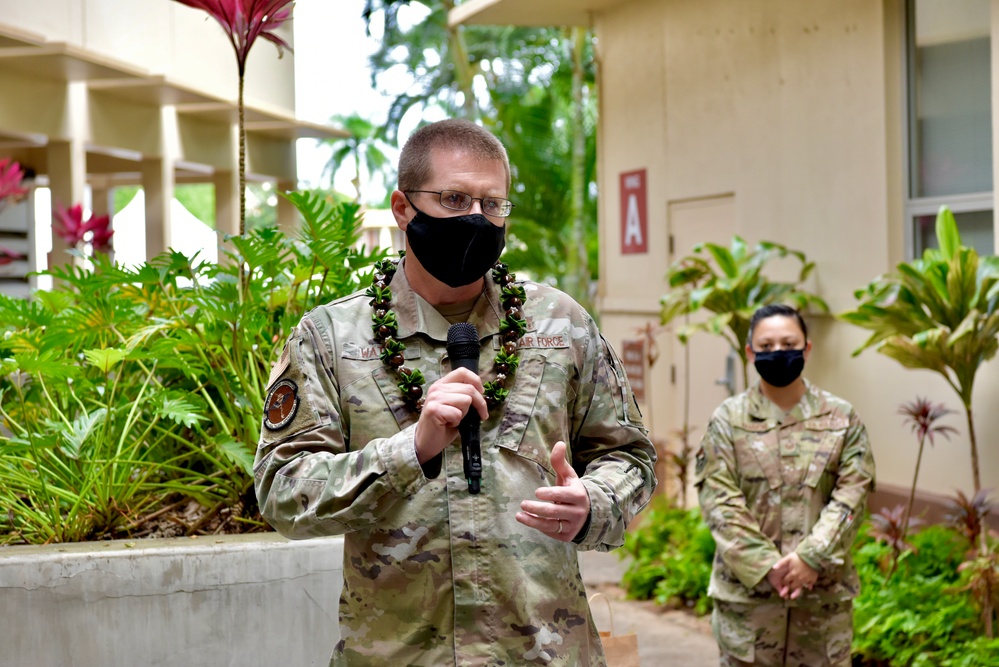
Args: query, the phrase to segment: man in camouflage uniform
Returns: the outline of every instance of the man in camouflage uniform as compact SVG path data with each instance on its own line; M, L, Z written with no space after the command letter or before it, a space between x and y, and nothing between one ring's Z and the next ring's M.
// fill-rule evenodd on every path
M754 315L747 352L761 374L761 382L722 403L712 417L696 458L696 480L702 512L717 544L709 590L715 604L712 622L724 667L751 665L809 667L847 667L851 664L852 600L859 592L859 581L850 553L874 478L874 463L865 428L850 404L807 382L799 374L811 349L804 321L796 311L786 306L766 306Z
M590 316L565 294L541 284L518 281L502 288L487 272L501 250L510 179L506 152L491 134L466 121L442 121L415 132L403 149L392 207L400 228L407 232L407 255L386 277L392 300L375 315L384 324L394 313L393 338L405 344L396 360L382 354L389 344L372 329L372 297L361 292L313 310L297 325L271 375L255 469L255 486L264 516L279 532L292 538L344 534L344 586L340 601L340 638L330 665L400 666L544 665L578 667L605 665L578 567L576 550L619 548L627 525L655 490L654 453L620 362ZM456 426L470 409L481 417L482 468L481 493L469 493ZM454 368L445 353L448 330L454 322L468 322L478 329L481 378L466 368ZM519 367L493 369L500 349L516 351ZM458 248L448 247L466 224L482 227ZM510 394L487 403L488 383L499 380ZM400 376L417 370L425 377L425 393L402 380ZM492 233L487 226L499 228L500 244L478 244ZM510 346L509 317L524 320ZM524 299L510 297L522 286ZM458 211L483 212L455 217Z

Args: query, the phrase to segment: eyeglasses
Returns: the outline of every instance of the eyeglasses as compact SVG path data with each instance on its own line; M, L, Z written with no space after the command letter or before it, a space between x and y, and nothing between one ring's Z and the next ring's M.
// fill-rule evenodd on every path
M476 198L462 192L451 190L434 191L422 190L410 190L406 193L426 193L439 195L440 204L445 208L457 211L465 211L470 209L473 201L481 201L483 214L499 217L507 217L511 214L514 204L509 200L503 198L493 197Z

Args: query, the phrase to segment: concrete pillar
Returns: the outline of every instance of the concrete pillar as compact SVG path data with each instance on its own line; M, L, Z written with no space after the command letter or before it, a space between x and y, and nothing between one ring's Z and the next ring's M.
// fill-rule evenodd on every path
M141 162L142 184L145 196L146 261L170 248L172 244L171 210L175 186L175 175L174 166L180 151L179 133L176 107L172 105L165 105L160 108L160 156L145 156Z
M141 164L142 182L145 198L145 221L146 261L165 251L171 246L171 204L174 188L174 174L172 166L161 157L143 158Z
M233 235L239 235L239 201L238 197L239 185L239 176L236 170L227 171L217 170L212 177L215 189L215 208L216 230L224 234Z
M216 229L224 234L233 235L238 235L240 231L239 180L239 127L237 122L232 122L230 126L229 157L230 170L218 170L215 174L216 198Z
M277 224L280 230L287 235L293 235L297 230L299 226L299 219L300 215L297 208L280 194L286 192L296 190L296 183L286 180L278 180L276 187L278 195L276 211Z
M86 181L86 157L84 143L80 138L66 141L54 140L49 142L47 149L48 175L52 201L53 225L55 220L55 215L60 206L68 209L76 204L83 204ZM56 234L53 226L52 249L47 260L47 268L64 265L72 261L67 252L71 247Z
M219 240L219 253L218 257L220 265L231 265L231 258L228 252L232 252L233 248L230 243L225 242L225 235L239 235L239 202L238 197L239 183L238 172L234 170L229 171L217 170L212 177L215 189L215 209L216 231L220 233Z
M67 121L66 134L69 139L51 139L46 147L49 183L52 199L53 216L60 206L67 208L83 203L86 183L86 140L89 135L87 88L84 82L69 82L66 87L66 115ZM53 232L53 246L47 261L48 268L69 263L72 259L67 253L69 246Z

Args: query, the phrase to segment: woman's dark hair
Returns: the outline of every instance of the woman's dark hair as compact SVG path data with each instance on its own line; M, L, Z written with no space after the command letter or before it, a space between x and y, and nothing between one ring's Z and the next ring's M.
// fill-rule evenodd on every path
M781 316L795 318L807 342L808 336L807 326L799 311L793 307L785 304L768 304L757 309L751 318L749 327L748 340L751 344L753 333L758 322L764 319L775 316Z

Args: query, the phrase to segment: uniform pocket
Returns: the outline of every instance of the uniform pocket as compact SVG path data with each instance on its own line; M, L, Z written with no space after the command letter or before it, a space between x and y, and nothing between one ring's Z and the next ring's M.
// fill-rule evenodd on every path
M838 429L815 432L808 434L817 442L803 480L804 485L813 488L817 486L821 480L824 473L834 474L835 471L830 469L830 462L835 466L839 459L845 433L845 429Z
M566 394L567 374L562 367L550 361L543 355L533 355L523 358L516 372L514 386L507 399L497 426L495 440L497 446L537 463L551 475L550 454L551 447L559 440L569 441L568 424L569 399Z

